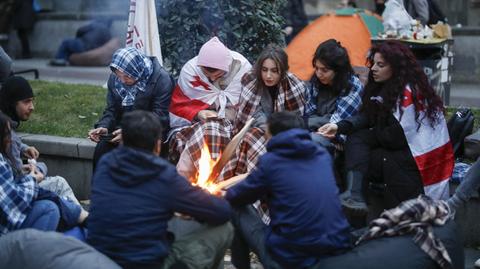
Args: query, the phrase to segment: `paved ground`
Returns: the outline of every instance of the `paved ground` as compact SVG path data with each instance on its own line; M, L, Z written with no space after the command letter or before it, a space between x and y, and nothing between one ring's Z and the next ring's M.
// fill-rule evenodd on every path
M40 79L51 81L59 81L69 83L77 83L97 85L104 85L110 73L109 67L74 67L70 66L64 67L53 67L48 65L48 59L29 59L27 60L15 60L13 67L15 71L19 71L33 68L39 70ZM457 106L480 107L480 88L479 84L469 83L457 83L453 82L451 87L450 102L450 106ZM28 78L33 78L33 73L23 74Z

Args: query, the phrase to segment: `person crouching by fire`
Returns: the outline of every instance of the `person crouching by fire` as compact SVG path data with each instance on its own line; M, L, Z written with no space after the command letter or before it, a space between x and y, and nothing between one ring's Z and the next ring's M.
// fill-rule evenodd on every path
M309 133L305 128L303 118L297 113L285 111L271 114L267 122L267 133L272 136L267 145L267 153L261 156L256 167L246 179L226 191L225 197L234 207L233 225L238 229L250 248L256 253L265 268L310 268L316 264L319 258L335 254L350 247L349 225L342 211L332 166L332 161L329 154L324 148L313 142ZM263 197L267 197L266 201L271 219L265 222L256 211L250 204ZM245 262L238 257L236 253L248 253L232 246L232 263L236 266ZM238 243L233 245L239 247Z
M233 227L228 222L232 210L226 200L209 194L198 187L193 186L183 177L178 174L174 166L160 157L162 126L158 117L151 112L138 110L125 113L121 122L123 141L123 145L104 155L98 164L93 180L91 199L91 212L88 222L89 233L86 241L98 250L112 259L124 268L171 268L176 265L191 268L217 268L231 242L233 235ZM174 211L194 218L194 220L184 220L174 216ZM169 230L178 230L176 226L183 226L182 234L178 233L172 234Z

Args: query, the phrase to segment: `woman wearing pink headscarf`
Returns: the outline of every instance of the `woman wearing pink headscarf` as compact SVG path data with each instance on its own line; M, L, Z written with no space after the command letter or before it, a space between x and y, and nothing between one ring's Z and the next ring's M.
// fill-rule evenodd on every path
M251 65L245 57L238 53L228 49L217 37L213 37L201 47L199 54L184 65L179 76L178 83L173 93L170 108L170 124L171 130L169 135L170 149L169 157L172 162L178 162L177 169L180 173L188 178L192 178L198 169L198 163L203 145L207 143L212 159L218 159L222 151L231 138L233 130L233 123L241 90L241 80L244 74L251 70Z

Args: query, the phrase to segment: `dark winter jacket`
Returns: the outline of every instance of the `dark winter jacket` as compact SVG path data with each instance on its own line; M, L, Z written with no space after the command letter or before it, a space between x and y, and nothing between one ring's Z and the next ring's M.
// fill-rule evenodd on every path
M360 135L356 133L368 130L369 136L370 145L369 162L368 172L366 177L370 181L376 183L369 191L381 191L384 199L383 204L385 209L396 207L403 201L415 198L420 194L424 193L423 185L418 168L409 147L403 130L397 119L392 114L383 119L377 118L376 122L372 124L364 113L352 117L338 122L338 133L353 136ZM346 170L354 169L352 165L348 160L355 159L357 154L348 147L352 147L348 138L345 148L346 154L354 156L351 158L346 157ZM355 141L351 137L350 141Z
M121 146L102 157L98 165L93 180L90 214L88 221L89 231L87 241L98 250L108 256L121 265L131 268L160 265L168 254L170 245L173 240L172 235L167 232L167 223L173 216L174 212L186 214L200 221L204 221L213 225L222 224L229 220L231 213L231 208L225 200L208 194L200 188L192 186L186 179L177 173L175 167L165 160L147 152L127 147Z
M233 205L245 205L265 196L271 216L271 221L266 236L267 247L274 258L286 268L301 268L311 266L321 257L334 254L350 246L349 231L349 225L343 214L338 196L338 191L332 169L332 161L329 154L322 148L311 141L309 133L305 130L293 129L278 134L271 139L267 145L268 152L261 157L256 169L242 182L227 191L226 198Z
M143 110L150 111L158 115L164 128L164 133L167 134L169 127L169 114L168 110L173 89L175 85L175 81L170 75L159 63L157 59L152 57L152 61L154 64L154 71L148 81L144 92L139 91L136 97L132 110ZM126 112L122 106L122 97L115 91L114 74L112 74L109 79L108 83L107 106L104 111L101 119L95 124L95 128L102 127L109 129L109 132L119 128L121 118L124 112Z
M283 17L285 18L285 24L283 27L290 26L294 29L291 35L290 40L298 34L308 23L308 19L304 9L304 5L303 0L289 0L286 5L281 12Z
M105 44L111 39L111 35L109 27L107 22L99 21L96 20L91 23L81 27L77 30L76 37L81 40L84 44L86 51L97 48Z

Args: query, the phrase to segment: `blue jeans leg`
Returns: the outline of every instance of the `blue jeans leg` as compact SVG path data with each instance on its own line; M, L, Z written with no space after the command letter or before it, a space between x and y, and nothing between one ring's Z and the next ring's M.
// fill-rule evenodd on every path
M58 59L63 59L68 61L69 58L71 54L76 53L80 53L85 51L85 46L83 42L81 40L77 39L65 39L61 44L58 50L57 51L55 58Z
M460 206L465 204L473 195L473 194L479 190L480 186L480 157L471 167L467 173L464 179L460 184L455 191L454 195L447 201L451 208L455 210Z
M34 228L39 230L48 231L55 231L58 225L60 218L60 213L57 205L53 202L49 200L40 200L34 202L31 210L27 217L23 223L21 228Z
M244 241L246 242L248 246L258 257L264 268L267 269L281 268L272 258L267 249L265 242L265 237L267 228L267 225L263 223L257 212L252 205L247 205L249 206L235 208L234 211L233 223L235 228L239 231L235 236L242 236ZM236 263L240 265L245 264L245 261L241 260L235 260L234 257L235 245L233 245L234 249L232 249L232 262L236 267ZM244 255L239 255L236 257L244 257ZM243 253L244 249L240 252Z

